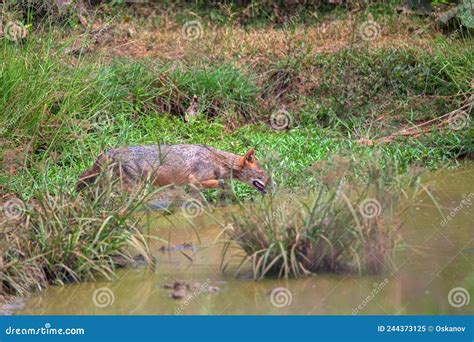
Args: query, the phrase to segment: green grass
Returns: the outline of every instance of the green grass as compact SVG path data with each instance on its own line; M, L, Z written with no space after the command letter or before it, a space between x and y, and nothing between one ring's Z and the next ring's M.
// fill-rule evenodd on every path
M108 192L93 199L80 197L73 189L79 175L92 164L102 150L116 146L162 143L188 143L205 144L236 153L243 153L252 146L280 191L297 192L320 188L325 178L312 172L314 165L337 154L365 168L375 156L387 156L379 167L384 174L394 165L396 174L406 172L413 164L430 168L456 164L457 158L474 154L473 125L453 131L444 126L420 137L397 138L389 143L366 146L356 142L360 137L375 139L439 116L458 108L472 95L474 60L471 37L451 38L441 37L428 41L430 49L410 48L370 48L361 44L331 53L310 54L307 46L291 47L283 59L269 52L270 60L247 66L217 56L165 61L153 59L105 58L94 53L74 57L64 53L75 34L73 21L63 21L64 28L53 25L37 26L34 18L28 17L36 25L23 42L16 44L5 39L0 40L0 193L16 193L26 203L37 203L25 213L18 231L10 221L0 237L2 265L1 292L24 294L34 287L101 276L112 277L116 266L112 257L128 253L131 246L146 254L147 247L136 209L146 198L115 198ZM365 242L373 243L373 223L384 234L389 233L381 222L359 220L363 226L356 226L357 216L336 196L338 187L333 184L311 205L293 208L303 210L297 213L284 206L271 207L271 199L256 202L261 215L236 218L234 239L252 256L261 248L266 248L264 259L254 270L257 278L273 270L282 275L299 275L305 271L289 259L296 235L286 235L284 222L295 222L294 232L307 234L305 244L312 239L320 256L311 263L313 271L336 270L348 266L361 270L378 270L380 266L355 262L364 259ZM278 15L257 7L252 14L239 7L238 23L264 27L279 21ZM291 125L283 131L272 130L270 116L283 108L291 118ZM183 117L194 94L199 97L199 117L191 122L184 122ZM235 184L236 201L261 198L247 185ZM394 20L393 2L389 7L374 6L369 10L378 19ZM209 11L209 21L227 25L232 20L224 9ZM321 21L308 12L296 17L292 25ZM259 231L264 236L251 236L250 245L239 234ZM331 18L344 14L342 10L327 8ZM112 16L123 9L105 7L104 12ZM385 234L391 252L397 239ZM206 191L207 199L218 199L219 192ZM191 13L184 10L178 21L188 21ZM361 171L357 173L358 185L368 180ZM335 247L345 251L333 258L331 252ZM351 205L356 208L362 198L359 194ZM314 221L315 214L333 221ZM383 191L373 195L383 203ZM354 234L359 227L365 228L362 235Z
M323 59L318 65L324 72L324 87L317 89L331 95L341 90L340 104L352 100L358 100L357 104L370 105L370 100L389 93L397 100L407 100L414 95L435 95L440 97L452 95L459 91L466 92L470 90L470 78L474 64L474 51L466 46L460 45L447 45L441 44L433 45L436 49L434 55L417 49L401 49L397 51L391 49L351 50L346 51L347 55L345 59L336 54ZM347 92L347 87L357 85L357 89L351 89L353 93ZM458 51L452 52L453 47L457 47ZM343 80L349 82L349 84L342 82ZM357 110L359 107L352 106Z
M35 187L33 180L47 176L50 183L71 186L82 171L89 167L101 150L114 146L153 143L202 143L238 153L244 152L251 146L256 147L258 159L273 161L276 179L284 179L287 186L297 186L307 182L301 173L314 162L343 151L369 156L375 151L393 155L402 169L414 163L434 168L472 151L472 129L431 134L417 139L404 139L374 147L361 146L354 141L361 137L380 137L404 125L410 126L420 120L434 117L456 108L468 94L474 68L472 50L465 47L453 50L446 41L436 43L435 54L414 50L345 50L332 55L322 55L304 68L292 63L272 64L270 68L290 68L290 75L322 69L321 83L305 95L291 89L281 100L296 99L304 103L299 109L291 110L292 124L289 131L275 132L269 126L270 112L262 95L275 84L259 75L260 70L250 70L222 62L210 64L199 60L191 65L181 64L162 64L147 60L137 62L120 59L109 61L95 61L90 58L78 59L72 67L68 57L64 57L52 34L28 39L22 46L3 40L1 46L3 62L0 71L0 97L3 171L0 177L10 191L31 195ZM201 117L192 123L184 123L182 117L193 95L199 95ZM405 105L381 127L371 123L375 115ZM249 196L252 190L244 186L238 186L238 195ZM428 99L419 106L409 102L418 97ZM16 168L12 175L6 171L13 163ZM42 172L47 161L50 165L45 176Z
M88 135L82 142L78 141L61 149L60 154L65 155L55 162L50 160L46 175L42 173L44 163L48 158L40 159L28 169L22 169L13 177L9 178L12 191L20 191L27 196L37 187L32 181L46 176L51 185L56 184L73 187L80 173L91 166L100 151L108 147L133 144L174 143L188 143L209 144L210 139L217 148L243 154L251 145L257 150L257 158L270 170L274 170L273 179L277 182L289 187L303 186L312 178L304 174L304 170L311 166L314 162L325 159L336 153L349 153L360 158L369 157L378 151L391 156L400 161L400 169L405 169L413 163L433 168L450 162L458 154L459 142L454 134L438 137L434 140L422 141L424 140L401 141L375 148L362 146L327 129L306 128L296 129L286 132L273 133L268 127L247 126L230 133L225 132L224 127L217 122L209 123L203 120L194 122L192 127L184 123L176 117L149 117L134 125L126 124L100 141L95 134ZM252 189L244 185L237 185L237 193L245 198L254 194ZM127 120L119 117L118 121ZM85 150L83 146L90 146Z
M101 277L109 280L113 278L118 264L131 263L135 254L141 254L148 263L153 263L148 248L148 237L140 219L146 213L139 210L152 193L146 191L129 196L120 196L110 191L111 184L101 189L96 189L89 194L78 195L65 188L57 187L50 191L50 185L43 182L34 194L34 198L28 201L12 196L1 199L4 210L0 224L0 295L25 295L34 290L40 290L51 284L57 285Z
M356 272L362 274L378 274L394 269L393 255L401 243L400 228L402 214L421 190L417 174L410 173L401 175L393 159L379 156L362 160L354 160L338 157L319 163L312 168L311 173L324 183L320 186L307 184L304 191L289 194L286 189L273 193L264 200L254 205L241 205L239 210L232 213L223 227L229 235L229 241L223 251L222 259L224 271L227 267L228 253L238 256L240 267L250 264L255 280L269 276L286 277L297 277L315 273L331 272L336 273ZM239 253L233 253L234 243L239 245ZM411 184L413 189L407 190Z

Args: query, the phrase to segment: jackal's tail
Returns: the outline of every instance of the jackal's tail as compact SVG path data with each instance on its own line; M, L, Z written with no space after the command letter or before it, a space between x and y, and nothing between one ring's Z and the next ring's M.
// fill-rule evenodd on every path
M103 162L104 157L101 153L91 168L86 171L79 176L79 180L76 184L76 190L79 191L83 190L85 187L93 183L100 174L102 169L101 166Z

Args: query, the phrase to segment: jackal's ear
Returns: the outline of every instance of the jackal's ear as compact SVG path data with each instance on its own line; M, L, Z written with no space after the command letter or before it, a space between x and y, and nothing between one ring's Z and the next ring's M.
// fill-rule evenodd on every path
M250 148L246 153L244 156L244 160L248 162L254 162L255 158L255 152L253 148Z
M240 164L239 166L243 168L244 167L246 163L250 163L254 162L255 158L255 152L253 148L250 148L245 154L244 156L240 158L239 164Z

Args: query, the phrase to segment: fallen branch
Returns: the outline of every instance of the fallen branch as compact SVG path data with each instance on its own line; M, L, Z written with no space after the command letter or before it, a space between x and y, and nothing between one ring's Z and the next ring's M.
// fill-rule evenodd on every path
M432 126L427 126L433 123L438 122L435 127L439 129L444 126L449 125L456 113L460 113L466 109L474 107L474 102L472 96L469 101L465 104L459 108L436 118L427 121L409 128L404 128L397 132L391 134L387 136L374 140L362 138L357 141L361 144L371 146L375 143L385 143L393 141L396 137L401 136L411 136L416 137L422 134L429 132L432 128Z

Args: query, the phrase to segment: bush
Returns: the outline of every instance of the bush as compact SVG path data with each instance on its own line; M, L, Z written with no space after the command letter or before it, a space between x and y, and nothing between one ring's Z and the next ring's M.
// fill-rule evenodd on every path
M137 212L143 202L148 198L149 194L142 194L129 197L114 195L109 189L95 190L88 196L83 197L59 187L55 192L44 190L26 203L14 196L4 197L2 214L0 221L0 295L24 295L34 289L43 289L49 284L60 284L94 278L98 276L112 279L118 260L132 262L134 253L142 255L146 261L151 262L146 236L139 224L140 218Z
M248 261L251 265L255 279L275 275L279 277L299 276L323 272L355 272L373 274L378 274L393 267L393 255L401 240L399 229L401 213L407 209L407 198L399 198L408 194L402 190L402 184L409 184L416 187L409 197L414 196L419 192L418 174L414 172L408 177L398 176L397 167L389 159L384 160L379 157L367 163L360 163L336 156L330 163L322 162L315 165L310 172L315 172L324 184L286 197L284 201L279 200L276 194L253 206L241 206L241 210L231 215L227 229L231 241L225 250L227 252L231 243L236 242L245 252L240 264Z

